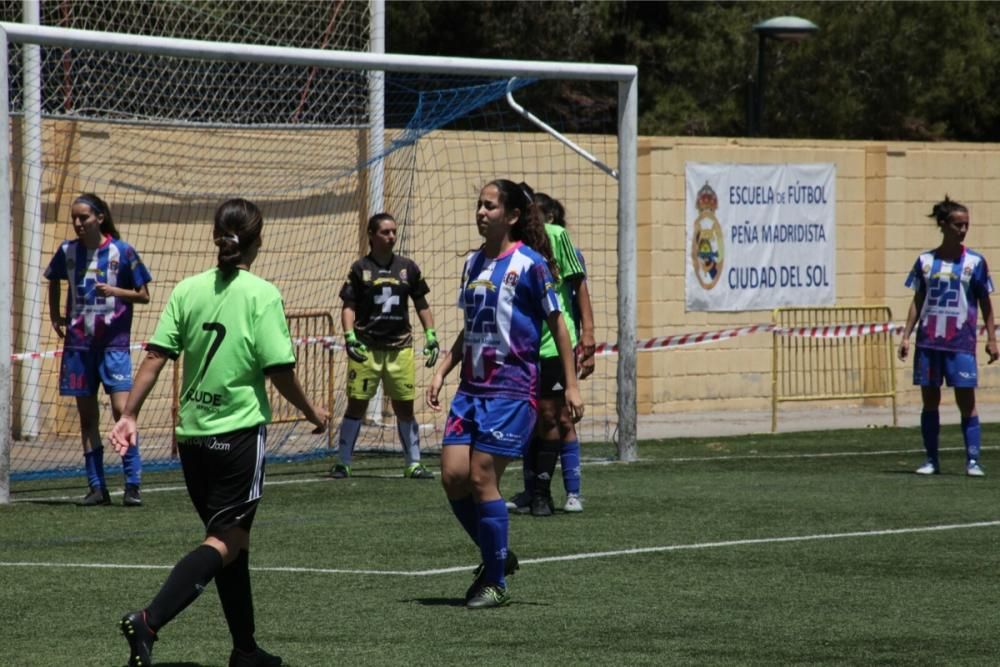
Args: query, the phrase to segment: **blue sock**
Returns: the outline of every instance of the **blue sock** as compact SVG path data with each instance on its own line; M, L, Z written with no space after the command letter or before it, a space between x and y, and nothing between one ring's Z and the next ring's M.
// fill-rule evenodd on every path
M94 488L106 488L106 483L104 474L103 453L103 447L97 447L88 452L84 452L85 468L89 485Z
M507 508L503 499L500 499L479 504L479 543L482 560L485 565L484 582L489 583L495 583L503 587L506 586L504 575L508 544L509 517Z
M138 446L139 444L138 435L136 435L136 444L129 446L122 458L123 471L126 485L141 485L141 472L142 468L141 457Z
M966 452L966 456L967 462L974 460L978 462L980 455L981 434L980 423L978 416L974 416L967 418L962 418L961 425Z
M929 460L936 466L940 463L938 457L940 424L938 411L930 411L924 410L921 414L921 430L924 446Z
M580 494L581 480L580 444L578 440L562 443L561 456L560 461L565 490L567 494Z
M478 537L479 525L479 512L472 496L470 495L464 498L458 499L449 499L453 514L455 515L459 522L477 546L479 545Z

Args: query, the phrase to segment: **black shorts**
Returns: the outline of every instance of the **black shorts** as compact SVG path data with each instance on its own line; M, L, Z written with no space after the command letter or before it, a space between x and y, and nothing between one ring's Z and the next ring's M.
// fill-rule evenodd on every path
M258 502L261 498L264 479L264 455L266 443L266 426L260 425L214 436L197 437L178 442L178 448L186 485L191 499L209 534L218 534L237 525L249 531L252 525Z
M560 398L564 396L565 390L565 379L561 359L558 357L541 358L540 363L540 398Z

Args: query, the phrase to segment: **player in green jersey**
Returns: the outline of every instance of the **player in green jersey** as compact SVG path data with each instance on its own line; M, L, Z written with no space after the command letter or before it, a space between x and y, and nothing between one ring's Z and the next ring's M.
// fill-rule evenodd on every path
M119 454L135 441L138 415L167 361L183 355L183 379L177 428L178 449L188 491L205 527L205 541L178 562L148 607L125 615L119 625L129 644L129 667L148 667L158 631L191 603L214 578L233 643L229 667L275 667L283 662L257 647L249 569L249 533L263 489L266 426L271 420L265 378L322 433L327 427L328 413L308 400L294 373L295 358L279 289L248 271L261 247L262 214L254 204L241 198L224 202L215 213L213 236L218 249L218 268L184 279L173 290L140 366L122 414L109 437Z

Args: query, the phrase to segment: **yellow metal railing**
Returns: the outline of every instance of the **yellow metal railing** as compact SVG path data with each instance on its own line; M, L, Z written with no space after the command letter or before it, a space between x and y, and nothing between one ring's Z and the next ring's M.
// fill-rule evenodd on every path
M328 346L313 341L332 338L334 334L334 319L328 311L319 310L286 311L286 316L292 341L296 341L296 375L306 395L317 404L325 406L329 414L333 415L334 405L333 383L334 379L334 368L331 350ZM272 412L272 424L289 423L305 420L300 412L283 398L272 385L268 382L268 394ZM331 430L326 430L327 447L333 447Z
M894 346L892 328L874 326L891 323L891 310L884 306L853 307L807 308L780 308L773 311L772 386L772 432L777 430L778 403L786 401L806 401L848 399L891 398L893 425L897 425ZM860 326L863 334L854 329L846 336L836 326Z

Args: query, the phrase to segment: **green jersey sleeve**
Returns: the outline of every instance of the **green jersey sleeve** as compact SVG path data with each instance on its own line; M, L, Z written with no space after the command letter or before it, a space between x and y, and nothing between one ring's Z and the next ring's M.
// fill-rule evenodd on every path
M291 364L295 363L294 350L286 320L282 299L279 293L262 304L255 323L254 338L256 350L256 357L262 369Z
M181 307L182 299L179 295L179 289L175 288L172 292L164 309L161 314L152 338L148 341L149 345L166 353L173 359L177 358L183 349L184 343L182 331L182 324Z
M571 346L575 347L577 343L576 326L573 315L570 287L567 281L579 277L585 277L585 271L580 262L576 250L565 229L557 225L546 223L545 227L560 274L556 289L564 322L568 332ZM558 356L558 349L547 323L543 321L539 355L543 358L553 358Z
M573 278L585 276L585 271L580 263L574 246L567 231L556 225L545 224L546 230L549 236L553 251L553 255L560 272L560 281L564 282Z

